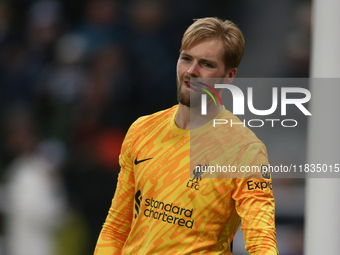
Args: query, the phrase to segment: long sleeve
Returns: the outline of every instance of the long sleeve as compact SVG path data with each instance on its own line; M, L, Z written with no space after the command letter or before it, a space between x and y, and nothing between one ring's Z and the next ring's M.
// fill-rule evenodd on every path
M133 217L133 208L135 188L135 183L133 169L133 163L131 159L131 142L133 138L134 130L133 125L129 130L124 140L119 159L121 170L119 174L117 188L107 217L103 226L96 245L94 255L117 255L121 253L130 231Z
M241 229L243 232L245 243L245 247L250 255L275 255L279 253L276 247L275 212L275 202L272 189L272 180L270 175L261 172L251 176L253 178L241 178L233 179L233 198L235 202L236 210L241 219L242 224ZM264 145L260 144L254 144L245 147L241 152L240 166L258 166L260 170L262 165L268 165L267 156Z

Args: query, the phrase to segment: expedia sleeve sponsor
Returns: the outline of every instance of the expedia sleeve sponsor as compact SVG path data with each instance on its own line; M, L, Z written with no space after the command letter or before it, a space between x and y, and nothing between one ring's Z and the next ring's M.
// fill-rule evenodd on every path
M192 218L193 213L193 209L188 209L171 204L168 204L164 202L148 198L145 201L145 206L147 207L143 212L144 216L156 220L162 221L169 224L178 224L179 226L183 226L187 228L192 229L194 222Z
M261 190L268 189L272 190L272 182L270 181L262 181L251 180L247 181L247 186L248 190L257 190L255 189Z

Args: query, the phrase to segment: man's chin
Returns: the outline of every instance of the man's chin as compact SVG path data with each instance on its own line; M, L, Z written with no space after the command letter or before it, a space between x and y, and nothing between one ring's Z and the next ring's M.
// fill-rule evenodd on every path
M200 100L191 100L187 98L183 98L179 97L178 100L179 103L185 106L192 108L196 108L201 106L201 104Z
M189 107L190 107L190 100L184 99L180 97L178 97L178 102L183 105Z
M201 97L198 93L196 96L196 93L197 92L185 93L189 91L182 91L182 86L180 86L178 91L177 98L179 103L188 107L192 108L199 107L201 104ZM195 93L195 94L191 94L191 93Z

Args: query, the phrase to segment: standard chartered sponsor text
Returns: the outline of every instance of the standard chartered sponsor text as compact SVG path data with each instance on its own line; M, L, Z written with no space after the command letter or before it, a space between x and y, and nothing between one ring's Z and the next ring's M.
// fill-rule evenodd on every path
M187 228L192 229L195 220L192 219L194 208L190 209L178 206L173 203L168 203L161 201L156 200L153 198L146 198L145 203L146 208L143 213L145 217L151 218L155 220L162 221L166 223L173 224L178 224L179 226L183 226Z

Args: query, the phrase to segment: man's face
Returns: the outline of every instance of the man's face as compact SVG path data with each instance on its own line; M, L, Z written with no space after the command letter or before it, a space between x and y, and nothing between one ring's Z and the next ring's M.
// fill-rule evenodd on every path
M177 96L179 103L189 107L195 107L200 105L201 90L193 85L190 86L190 78L224 78L228 76L228 73L223 62L224 48L221 40L208 38L210 39L205 39L195 44L191 47L182 51L180 54L177 64ZM191 103L190 100L190 92L191 94Z

